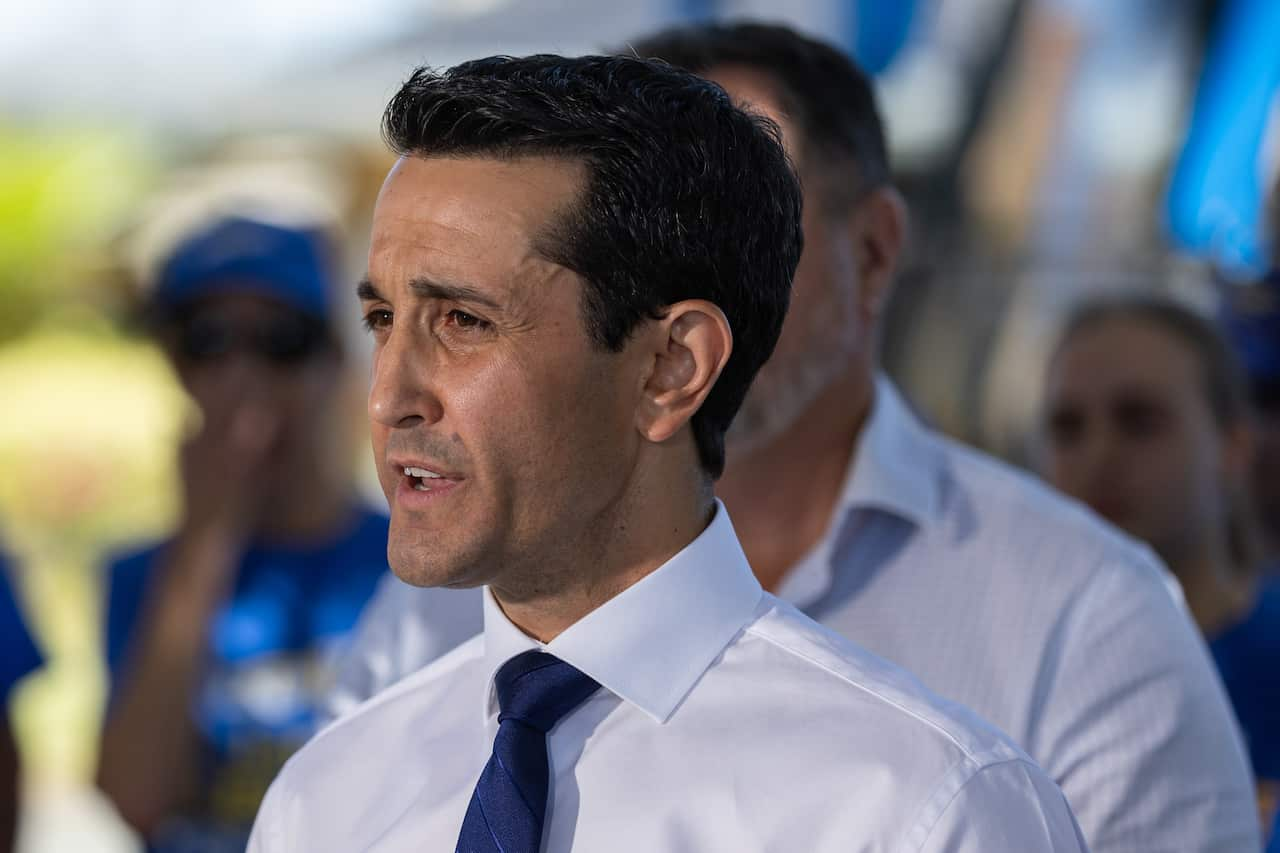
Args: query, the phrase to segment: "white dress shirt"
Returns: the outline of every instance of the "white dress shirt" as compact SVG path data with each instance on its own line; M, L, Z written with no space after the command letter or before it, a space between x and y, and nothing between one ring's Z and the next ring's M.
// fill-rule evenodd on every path
M663 566L576 623L543 648L597 680L603 687L548 734L551 784L542 850L664 853L780 851L1015 853L1086 850L1062 793L1022 751L970 712L932 695L911 676L823 628L759 588L721 505L703 534ZM451 851L498 727L493 675L507 659L540 645L512 625L489 595L484 596L484 632L325 729L288 763L264 800L249 847L256 853L351 851Z
M1167 589L1168 577L1150 551L1024 474L928 430L916 420L889 381L882 379L827 535L788 575L778 595L857 644L910 670L934 691L969 707L1010 735L1062 787L1094 853L1232 853L1260 848L1252 785L1240 738L1204 644ZM385 583L367 612L342 678L346 705L408 674L482 628L481 597L474 591L419 590L391 579Z

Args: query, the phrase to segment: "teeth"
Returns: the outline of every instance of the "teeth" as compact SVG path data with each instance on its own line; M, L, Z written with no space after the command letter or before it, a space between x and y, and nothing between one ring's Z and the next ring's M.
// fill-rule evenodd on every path
M414 467L404 467L404 473L406 476L432 479L441 478L442 475L428 470Z

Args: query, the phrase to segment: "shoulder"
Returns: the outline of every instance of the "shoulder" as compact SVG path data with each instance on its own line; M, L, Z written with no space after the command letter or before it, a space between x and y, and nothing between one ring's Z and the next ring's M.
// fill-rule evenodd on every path
M429 778L434 763L462 754L482 755L480 718L483 706L483 637L477 637L377 695L321 729L287 761L272 784L257 819L265 833L286 832L288 849L364 849L369 825L389 825L422 785L394 786L386 781L403 777L406 767L412 766L417 779ZM335 816L322 822L325 833L336 833L318 848L310 838L320 814Z
M319 769L333 766L333 760L354 748L371 755L389 751L387 744L395 743L390 731L406 725L417 727L419 720L431 718L435 728L445 728L443 719L438 715L432 716L431 711L446 708L456 709L465 703L458 694L466 691L459 688L475 681L484 647L484 636L474 636L427 666L364 701L323 728L289 761L281 775L305 779L309 768ZM479 714L480 706L478 698L477 705L464 710Z
M483 710L483 637L477 637L382 692L322 728L282 766L257 817L266 828L289 826L290 849L318 849L306 840L293 839L294 835L308 836L318 814L339 816L325 822L326 830L338 833L338 840L326 839L327 849L363 849L365 827L360 822L391 823L404 798L415 796L420 786L388 786L387 780L403 777L407 765L424 777L441 757L483 752L477 739L483 728L477 722ZM382 795L369 799L369 791L382 791ZM361 803L363 809L350 810L353 802Z
M988 764L1027 758L1011 740L967 709L933 693L907 671L887 661L809 619L787 603L766 594L759 617L745 629L743 643L766 643L772 650L761 657L768 668L776 667L780 672L763 675L785 684L789 678L806 683L805 694L812 708L822 714L852 713L883 736L882 742L888 745L898 736L901 743L932 744L940 761L967 764L973 771Z
M941 436L935 438L945 451L945 497L940 521L926 533L941 565L962 565L965 582L986 584L999 591L1000 607L1025 605L1037 612L1055 611L1063 642L1084 637L1099 639L1112 630L1131 638L1141 632L1152 632L1154 642L1173 643L1160 657L1187 652L1186 608L1179 585L1152 549L1097 516L1084 505L1057 492L1037 478L988 455Z
M1169 574L1150 548L1097 516L1083 504L1052 489L1038 478L982 452L932 432L931 437L940 450L940 520L936 534L961 549L999 558L991 561L996 569L1006 566L1060 583L1078 584L1101 572L1122 572L1134 582L1169 591Z
M759 617L747 627L738 645L751 655L752 667L738 666L740 677L771 686L767 695L744 683L735 695L752 696L761 707L751 709L754 717L787 719L787 734L773 734L797 760L809 783L864 788L863 801L878 813L902 815L902 849L918 849L947 813L960 808L962 822L1012 825L1042 811L1060 825L1073 826L1060 793L1038 765L1008 737L968 709L932 693L912 675L813 622L785 603L766 595ZM729 664L737 663L731 649L724 657ZM877 781L868 789L869 777Z

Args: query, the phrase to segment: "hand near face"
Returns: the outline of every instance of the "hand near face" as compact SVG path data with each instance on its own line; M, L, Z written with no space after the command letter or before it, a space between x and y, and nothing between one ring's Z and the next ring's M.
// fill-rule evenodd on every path
M248 536L261 513L271 452L281 432L284 420L278 406L250 379L227 373L201 385L198 391L204 413L204 423L200 431L182 447L180 462L186 511L185 525L188 529L227 538L238 543Z

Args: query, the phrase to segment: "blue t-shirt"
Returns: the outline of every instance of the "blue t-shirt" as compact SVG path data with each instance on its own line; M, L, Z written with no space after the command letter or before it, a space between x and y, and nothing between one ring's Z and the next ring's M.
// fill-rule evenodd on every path
M1263 582L1254 609L1244 620L1221 634L1210 643L1211 650L1245 737L1254 772L1259 779L1280 782L1280 579L1273 576ZM1280 853L1280 833L1273 831L1268 853Z
M9 567L0 555L0 705L6 702L13 686L22 678L42 665L43 659L27 630L9 582Z
M388 523L386 516L362 509L346 533L327 544L294 548L254 545L243 555L232 594L209 625L209 656L197 695L192 697L192 715L205 740L204 785L197 808L166 823L151 841L152 851L243 851L260 799L284 762L313 732L322 700L329 690L333 655L388 568L386 558ZM114 686L127 676L128 654L158 566L163 543L114 562L109 568L110 592L106 624L106 649Z

